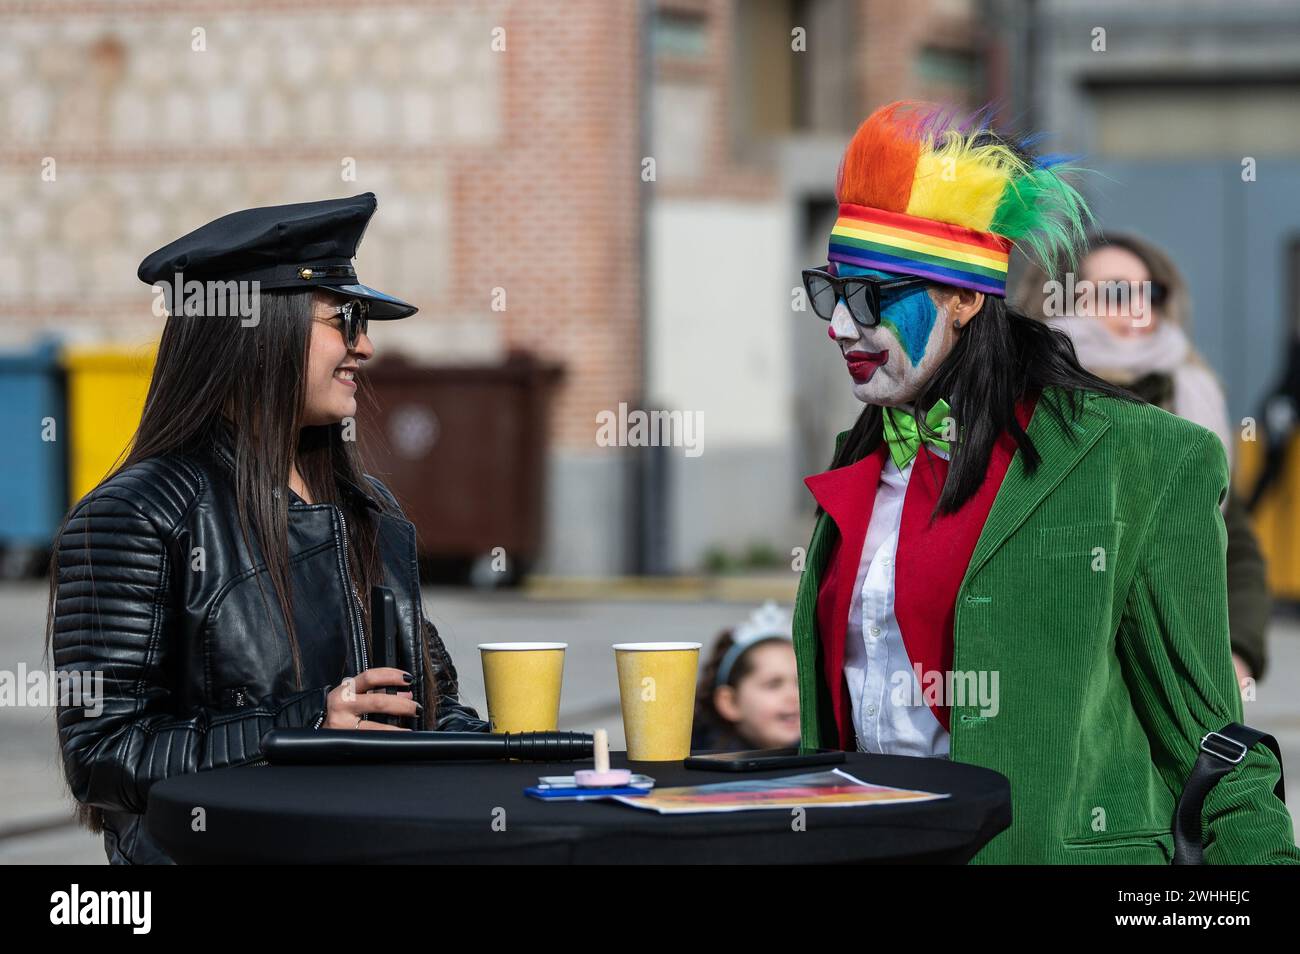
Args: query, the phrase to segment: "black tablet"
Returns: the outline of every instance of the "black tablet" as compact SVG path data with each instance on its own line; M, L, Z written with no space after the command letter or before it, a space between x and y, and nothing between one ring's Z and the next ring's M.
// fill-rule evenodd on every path
M703 770L741 772L835 764L845 762L845 752L834 749L802 749L793 747L788 748L705 754L688 757L684 763L685 768Z

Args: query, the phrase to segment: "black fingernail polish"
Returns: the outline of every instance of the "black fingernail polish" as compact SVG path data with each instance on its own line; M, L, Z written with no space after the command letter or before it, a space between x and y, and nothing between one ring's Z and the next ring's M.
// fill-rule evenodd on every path
M422 704L417 701L415 704L417 708L417 710L422 711L423 711L424 707Z
M410 684L414 682L414 677L409 673L403 672L403 678L405 683Z

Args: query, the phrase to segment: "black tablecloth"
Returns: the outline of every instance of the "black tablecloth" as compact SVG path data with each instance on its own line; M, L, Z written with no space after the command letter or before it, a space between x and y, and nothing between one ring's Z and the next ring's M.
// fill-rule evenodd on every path
M541 802L522 793L542 775L566 775L585 763L466 762L355 766L266 766L231 768L179 776L154 785L150 793L146 823L150 834L180 863L265 862L300 863L692 863L965 862L1011 822L1009 782L998 772L943 760L848 753L841 769L866 782L951 794L950 798L919 803L858 808L810 808L804 831L794 831L790 809L666 816L610 802ZM615 752L611 764L655 777L658 787L788 775L827 770L833 766L743 774L686 770L681 763L631 763ZM205 830L194 831L195 809L201 807Z

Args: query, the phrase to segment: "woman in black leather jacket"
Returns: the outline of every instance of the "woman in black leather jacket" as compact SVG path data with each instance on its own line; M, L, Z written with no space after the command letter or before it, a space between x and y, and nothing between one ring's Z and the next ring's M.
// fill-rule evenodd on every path
M153 282L183 261L193 270L215 253L209 272L226 277L250 261L212 250L267 245L253 264L263 272L288 265L300 272L323 257L339 280L262 290L255 322L169 311L140 425L124 463L71 510L56 543L52 565L49 639L57 669L103 681L97 705L60 705L57 720L65 774L83 825L104 834L106 854L113 863L169 862L142 824L150 785L177 774L260 762L259 740L273 726L402 731L403 727L486 732L475 711L458 703L456 670L421 607L414 528L382 483L362 472L350 431L355 429L357 371L373 354L367 319L407 317L415 308L358 283L347 265L375 204L368 196L243 212L217 220L146 259L140 277ZM372 667L368 593L375 584L393 589L398 617L398 667ZM316 229L298 244L291 239L304 223ZM382 713L400 724L374 721Z

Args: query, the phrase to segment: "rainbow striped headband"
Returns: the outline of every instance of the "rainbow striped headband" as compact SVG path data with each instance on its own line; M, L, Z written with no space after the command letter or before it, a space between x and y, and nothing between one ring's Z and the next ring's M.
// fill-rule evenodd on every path
M923 277L939 283L968 288L1004 298L1011 241L998 235L905 214L843 202L831 234L828 261Z

